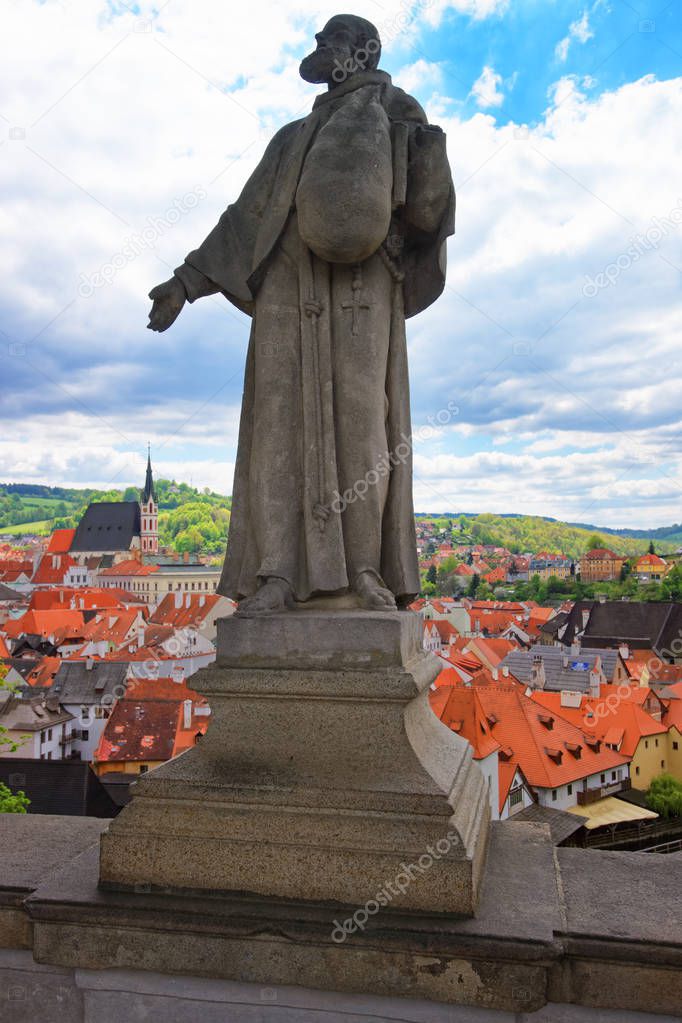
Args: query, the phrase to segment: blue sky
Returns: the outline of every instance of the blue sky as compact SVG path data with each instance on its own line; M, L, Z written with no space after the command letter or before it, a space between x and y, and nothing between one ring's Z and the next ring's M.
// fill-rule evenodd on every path
M450 242L448 284L440 302L409 323L415 451L415 502L420 510L527 512L608 525L655 526L682 520L681 309L682 223L682 4L659 1L424 0L420 3L368 0L350 9L377 23L385 43L383 65L446 131L458 196L457 234ZM255 0L238 14L213 0L172 0L166 4L14 2L0 46L0 176L3 192L0 229L0 480L107 486L141 482L148 438L158 472L230 492L249 321L217 297L188 306L169 333L147 332L148 290L171 273L237 194L275 129L309 110L317 90L299 80L296 66L335 4ZM435 430L427 425L447 408L457 408Z

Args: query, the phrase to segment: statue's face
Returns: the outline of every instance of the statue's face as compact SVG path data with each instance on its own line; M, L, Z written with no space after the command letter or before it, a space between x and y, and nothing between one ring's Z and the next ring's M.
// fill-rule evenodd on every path
M300 67L300 75L304 80L313 84L336 84L339 76L339 68L343 69L353 57L356 46L356 34L348 22L336 16L330 20L321 32L316 34L317 48L302 61Z

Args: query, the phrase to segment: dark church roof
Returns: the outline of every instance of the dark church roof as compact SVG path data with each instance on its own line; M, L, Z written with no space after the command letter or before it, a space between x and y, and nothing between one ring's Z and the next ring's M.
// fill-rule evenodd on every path
M77 528L70 548L71 552L92 551L126 551L130 549L133 538L140 536L140 505L136 502L102 502L89 504Z

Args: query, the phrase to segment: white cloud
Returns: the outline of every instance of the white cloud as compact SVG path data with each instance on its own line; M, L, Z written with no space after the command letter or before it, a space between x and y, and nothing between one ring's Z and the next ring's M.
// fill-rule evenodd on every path
M442 64L435 62L429 62L421 58L415 62L400 69L394 77L395 84L418 97L427 95L431 90L439 88L443 81L443 73Z
M566 61L571 43L575 41L583 44L593 37L594 33L590 27L589 18L589 13L586 9L578 20L573 22L569 27L568 34L557 45L555 49L555 56L561 63Z
M297 18L270 0L233 11L204 0L164 7L150 32L136 31L152 9L145 0L139 16L80 0L64 6L51 2L12 5L0 43L0 83L3 99L0 230L0 379L0 472L1 478L105 484L115 472L121 484L138 483L148 437L162 471L230 491L248 320L217 297L188 307L172 330L159 336L145 330L149 291L206 234L252 170L274 128L308 110L315 92L294 74L301 46L336 7L330 0L300 0ZM458 193L458 233L449 245L449 284L437 305L408 323L415 426L454 398L460 408L457 424L418 455L417 506L517 510L621 525L658 524L679 519L682 439L678 397L682 381L680 289L681 229L673 230L592 297L583 295L586 278L594 279L627 252L633 237L677 207L682 143L682 80L642 79L595 98L585 94L586 83L565 77L556 85L541 123L525 131L480 111L470 118L456 117L446 95L437 114L447 134ZM79 281L112 260L130 237L199 186L207 192L202 200L88 298L78 297ZM465 10L472 18L500 14L504 5L491 3ZM402 3L388 0L383 17L397 19ZM412 27L446 9L425 7ZM422 82L437 72L424 61ZM24 128L26 138L9 137L14 127Z
M500 107L504 101L504 94L501 89L502 81L502 76L494 70L491 66L485 65L479 77L472 87L471 94L475 99L477 106L482 109L486 109L490 107Z

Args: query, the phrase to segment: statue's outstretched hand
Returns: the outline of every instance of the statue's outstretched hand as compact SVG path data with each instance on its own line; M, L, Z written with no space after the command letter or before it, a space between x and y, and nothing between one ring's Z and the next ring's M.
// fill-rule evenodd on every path
M186 294L183 284L177 277L173 276L168 280L153 288L149 294L149 298L154 302L149 317L148 329L160 332L164 331L170 327L180 313L186 300Z

